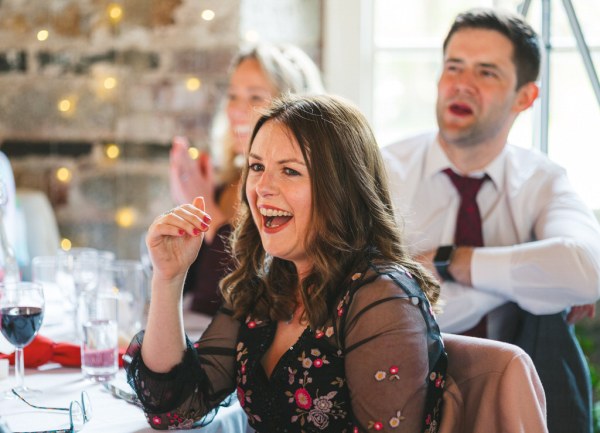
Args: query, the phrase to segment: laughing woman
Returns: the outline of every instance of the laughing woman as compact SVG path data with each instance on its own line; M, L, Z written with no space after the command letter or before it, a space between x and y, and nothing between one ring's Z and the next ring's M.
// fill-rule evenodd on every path
M259 432L356 432L361 431L434 432L438 429L447 358L431 306L437 300L439 288L430 275L408 257L396 226L383 165L375 139L364 117L353 106L331 96L280 99L256 124L250 142L247 165L242 176L242 201L232 243L235 270L221 282L225 303L199 341L192 345L182 329L181 293L186 272L196 255L211 221L200 198L158 217L150 227L147 242L154 268L151 303L147 328L134 339L127 353L133 358L127 375L143 404L150 423L156 429L192 427L235 390L251 426Z

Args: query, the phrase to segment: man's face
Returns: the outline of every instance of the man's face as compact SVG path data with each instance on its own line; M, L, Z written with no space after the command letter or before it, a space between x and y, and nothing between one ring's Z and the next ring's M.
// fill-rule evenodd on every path
M441 139L447 143L461 147L470 147L499 138L505 139L519 110L516 103L518 94L516 87L517 77L516 68L512 60L513 50L511 41L499 32L485 29L466 28L456 32L450 39L445 52L443 71L438 83L438 94L436 112Z

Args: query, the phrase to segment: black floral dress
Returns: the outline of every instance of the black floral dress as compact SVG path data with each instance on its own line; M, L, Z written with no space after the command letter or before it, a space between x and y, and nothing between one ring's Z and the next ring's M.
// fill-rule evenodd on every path
M416 282L408 272L397 266L371 266L350 276L330 320L319 329L306 328L296 343L281 357L268 378L260 361L274 339L277 324L248 317L241 323L231 317L231 313L223 308L197 343L189 343L181 364L168 373L158 374L147 369L141 358L142 333L138 334L128 349L132 361L128 368L128 378L144 405L150 425L156 429L189 428L210 422L211 414L234 390L252 428L260 432L353 432L374 431L434 433L438 431L447 360L440 334L428 301Z

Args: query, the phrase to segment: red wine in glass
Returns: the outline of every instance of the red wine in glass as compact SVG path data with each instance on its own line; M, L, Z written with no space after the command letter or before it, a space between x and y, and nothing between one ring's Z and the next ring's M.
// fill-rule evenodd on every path
M5 338L12 344L17 347L24 347L32 341L41 326L43 317L43 312L42 308L36 307L8 307L0 309L0 325L1 331Z
M24 387L24 367L23 348L31 343L41 326L44 314L44 298L42 286L38 283L26 282L5 282L0 285L0 330L2 334L9 342L15 346L15 383L13 387L22 395L26 395L36 391ZM4 394L5 398L15 398L10 391Z

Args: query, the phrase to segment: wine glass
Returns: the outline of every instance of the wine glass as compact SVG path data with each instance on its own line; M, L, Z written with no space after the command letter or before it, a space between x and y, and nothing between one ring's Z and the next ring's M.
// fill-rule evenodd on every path
M92 291L97 287L99 275L99 259L98 250L91 248L73 248L67 251L59 250L57 255L58 259L57 270L57 283L69 301L72 311L74 338L79 339L80 333L77 316L77 307L79 298L82 293L86 291Z
M42 324L44 313L44 298L43 289L40 284L31 282L5 282L0 285L0 329L4 337L16 348L15 355L15 384L14 388L19 394L24 395L30 394L34 391L24 386L24 367L23 348L29 344L34 338Z

